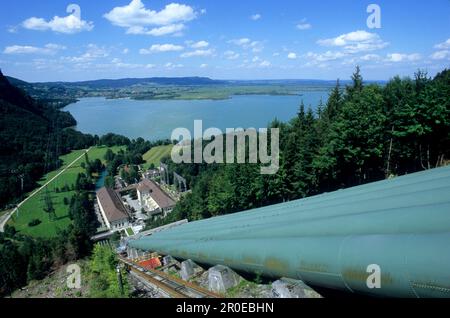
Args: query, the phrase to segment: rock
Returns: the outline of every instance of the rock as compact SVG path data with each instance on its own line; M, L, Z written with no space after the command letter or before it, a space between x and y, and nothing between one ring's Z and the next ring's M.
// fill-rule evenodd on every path
M208 284L209 290L218 293L226 293L227 290L238 285L241 281L241 277L228 267L222 265L218 265L213 267L208 270Z
M301 281L291 279L283 278L280 280L278 280L272 283L272 288L271 292L273 298L321 298L323 297Z

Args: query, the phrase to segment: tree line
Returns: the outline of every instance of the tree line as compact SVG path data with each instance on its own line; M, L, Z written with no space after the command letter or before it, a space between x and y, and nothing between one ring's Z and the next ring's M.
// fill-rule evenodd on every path
M343 87L337 82L326 104L321 103L315 111L301 103L297 116L287 123L274 120L268 128L280 128L280 169L276 175L261 175L258 164L178 164L174 164L167 158L171 171L175 171L187 178L192 191L179 202L170 216L165 221L149 222L151 227L185 218L196 220L297 199L437 167L448 164L450 146L450 70L445 70L430 79L425 72L418 71L413 79L396 77L385 84L365 84L358 67L353 75L351 84Z

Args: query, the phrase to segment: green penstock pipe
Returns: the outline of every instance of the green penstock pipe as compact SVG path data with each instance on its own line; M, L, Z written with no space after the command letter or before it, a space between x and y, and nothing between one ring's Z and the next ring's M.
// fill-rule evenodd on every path
M368 295L386 297L450 297L450 167L445 167L309 198L187 224L129 242L130 247L146 251L152 251L182 259L191 259L196 262L211 265L223 264L239 271L262 274L273 279L284 277L301 280L310 285Z

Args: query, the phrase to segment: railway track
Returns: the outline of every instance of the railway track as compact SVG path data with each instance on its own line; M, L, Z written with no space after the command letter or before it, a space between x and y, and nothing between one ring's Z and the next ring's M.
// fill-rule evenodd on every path
M163 294L169 298L220 298L221 296L189 282L184 281L159 271L145 268L134 262L119 256L119 261L129 267L130 271L155 287Z

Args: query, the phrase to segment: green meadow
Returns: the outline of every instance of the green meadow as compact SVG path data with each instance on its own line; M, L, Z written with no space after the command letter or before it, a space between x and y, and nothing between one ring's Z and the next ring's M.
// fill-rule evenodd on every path
M147 153L143 155L143 159L146 161L145 168L148 169L152 163L153 164L157 167L159 166L161 159L167 156L170 156L173 146L174 145L163 145L165 146L160 146L154 147L147 152Z
M71 190L76 181L78 174L86 171L81 167L81 163L85 161L85 157L83 156L63 173L54 180L45 188L40 191L23 204L10 220L8 224L15 227L20 233L30 235L36 237L50 238L55 236L59 230L67 228L71 221L68 215L69 206L64 204L64 197L68 200L74 195L75 191L58 192L54 190L57 188L61 189L67 185ZM68 166L72 162L85 152L85 150L77 150L61 157L63 161L63 166L58 170L50 172L39 181L40 186L45 184ZM52 221L49 214L44 211L44 198L48 188L55 211L56 217ZM94 147L88 153L88 157L90 161L98 159L104 161L104 156L108 148L106 147ZM34 220L41 220L40 224L36 226L29 226L29 223ZM112 147L113 152L118 152L122 147ZM39 190L34 190L31 194Z

